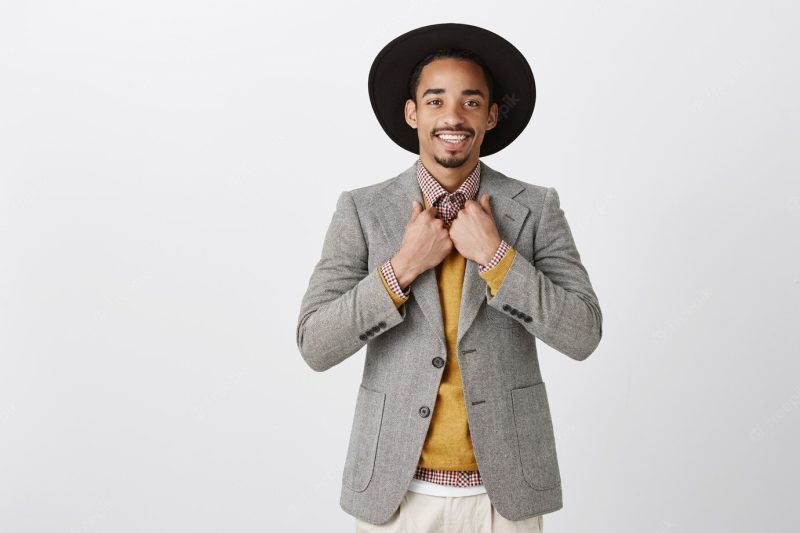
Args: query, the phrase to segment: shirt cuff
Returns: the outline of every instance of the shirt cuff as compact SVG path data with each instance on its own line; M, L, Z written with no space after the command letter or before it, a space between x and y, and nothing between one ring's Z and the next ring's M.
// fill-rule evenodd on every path
M494 255L486 265L479 265L479 272L485 272L489 270L498 264L503 258L511 246L505 241L502 239Z
M408 287L404 293L401 289L391 264L391 258L381 265L379 269L383 283L395 303L398 307L404 303L410 296L411 290L411 286Z
M500 260L490 268L479 272L479 276L486 282L493 297L499 290L514 259L516 252L511 246L506 244L507 248Z

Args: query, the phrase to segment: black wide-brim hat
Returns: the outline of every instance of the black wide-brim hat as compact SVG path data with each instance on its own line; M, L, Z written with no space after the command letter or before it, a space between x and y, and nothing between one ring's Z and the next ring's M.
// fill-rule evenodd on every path
M486 131L480 150L480 156L493 154L508 146L524 129L530 120L534 108L536 93L534 77L529 63L518 49L504 38L484 28L460 23L443 23L418 28L399 36L386 45L376 56L369 72L368 87L371 104L381 126L392 140L406 150L419 155L418 131L407 124L404 117L405 102L410 96L408 87L411 75L418 62L431 52L443 48L464 48L479 56L487 66L493 78L494 86L494 100L498 105L498 120L495 127Z

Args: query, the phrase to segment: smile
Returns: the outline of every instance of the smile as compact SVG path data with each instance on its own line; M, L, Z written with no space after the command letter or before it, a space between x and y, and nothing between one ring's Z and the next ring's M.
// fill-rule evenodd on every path
M464 148L470 135L464 134L440 134L436 136L439 141L443 145L447 148L453 150Z

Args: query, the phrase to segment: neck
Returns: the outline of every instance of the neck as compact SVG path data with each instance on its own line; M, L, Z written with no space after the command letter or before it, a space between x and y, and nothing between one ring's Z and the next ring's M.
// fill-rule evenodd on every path
M449 193L455 192L463 183L475 167L479 159L477 154L471 155L467 161L461 166L452 168L442 166L427 154L420 154L420 159L427 170Z

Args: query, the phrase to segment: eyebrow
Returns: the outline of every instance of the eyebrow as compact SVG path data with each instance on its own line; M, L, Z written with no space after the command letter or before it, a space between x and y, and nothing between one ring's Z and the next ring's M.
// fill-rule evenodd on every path
M484 98L486 97L481 90L477 89L464 89L461 94L465 96L474 95L478 95ZM423 98L429 94L441 94L447 92L442 88L429 88L423 93L422 98Z

